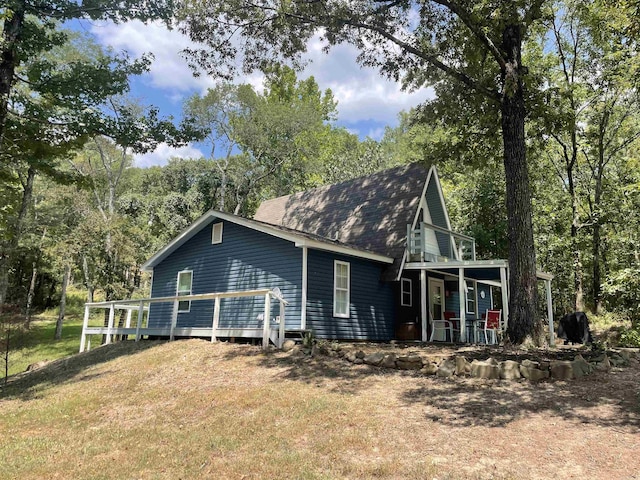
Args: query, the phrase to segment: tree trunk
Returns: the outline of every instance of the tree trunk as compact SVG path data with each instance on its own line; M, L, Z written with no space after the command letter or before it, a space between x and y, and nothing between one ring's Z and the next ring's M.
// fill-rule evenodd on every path
M6 120L8 112L8 104L10 95L15 79L15 71L19 63L18 57L17 46L21 40L25 14L24 2L20 0L13 2L13 7L12 11L5 7L3 14L5 19L2 30L2 44L0 56L0 146L4 137L4 132Z
M32 262L32 273L27 299L25 317L25 328L28 329L30 328L31 315L31 311L32 307L38 270L37 267L37 261Z
M531 196L526 158L526 149L524 128L526 114L522 78L520 26L516 25L507 25L503 34L503 49L507 54L507 61L503 73L503 90L501 107L502 117L501 121L504 147L504 161L506 181L506 197L509 237L509 286L510 292L508 325L507 334L512 343L521 344L530 336L534 343L538 344L541 340L542 329L541 322L536 319L537 294L535 256L532 222Z
M5 302L8 288L8 284L9 268L12 264L14 255L20 241L24 222L32 196L34 179L36 175L36 169L31 165L28 170L26 182L24 183L22 201L20 210L13 226L13 234L10 239L5 252L0 252L0 310Z
M92 304L94 297L94 292L95 288L91 280L88 262L87 258L84 253L82 256L82 267L85 285L87 289L87 302Z
M62 336L62 331L63 321L65 316L66 304L66 298L67 288L71 272L71 267L69 263L66 263L64 269L62 284L61 300L60 303L58 319L57 318L55 333L55 340L61 340Z
M575 189L573 174L573 168L568 168L567 173L569 188L569 193L571 198L572 208L572 222L570 232L570 239L573 261L574 291L574 311L584 311L583 276L583 272L580 246L578 240L578 233L580 223L578 209L578 201Z

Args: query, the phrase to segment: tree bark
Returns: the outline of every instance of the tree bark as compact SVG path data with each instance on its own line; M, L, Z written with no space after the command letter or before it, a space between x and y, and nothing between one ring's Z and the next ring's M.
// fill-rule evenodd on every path
M521 49L522 40L519 25L507 25L503 33L503 50L506 54L506 63L502 72L503 86L501 109L502 117L501 121L504 147L504 161L506 181L506 197L509 237L509 285L510 293L508 326L507 333L511 342L521 345L530 334L534 343L538 344L541 340L541 322L536 319L537 292L534 242L533 237L531 195L526 158L525 129L525 117L526 113L522 78Z
M4 13L5 18L2 31L2 48L0 54L0 146L2 143L8 111L9 97L15 81L15 71L19 62L17 52L17 46L21 39L23 28L25 13L25 8L24 1L18 0L13 2L14 6L13 10L7 9Z
M71 267L69 263L66 263L64 269L62 284L61 298L58 318L56 323L55 336L54 335L55 340L61 340L62 336L62 328L65 315L66 305L66 298L67 288L71 272Z
M32 196L34 179L36 175L36 169L32 166L30 166L27 173L27 178L23 186L23 195L20 210L13 226L13 234L10 239L5 251L0 253L0 311L6 300L8 285L9 269L13 261L13 258L19 244L21 237L24 221L26 217Z

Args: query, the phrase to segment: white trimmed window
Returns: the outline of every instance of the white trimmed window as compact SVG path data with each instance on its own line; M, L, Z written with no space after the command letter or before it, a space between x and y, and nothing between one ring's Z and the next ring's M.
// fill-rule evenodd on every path
M350 288L350 265L348 262L336 261L334 263L334 304L333 313L334 317L349 318Z
M412 279L401 278L401 306L405 306L412 307Z
M177 296L192 295L192 288L193 272L190 270L186 270L178 273L177 282ZM178 301L178 313L185 313L190 311L190 303L189 299L184 301Z
M466 313L471 314L476 314L476 290L475 286L476 286L475 282L465 282L465 293Z
M218 223L213 224L212 229L212 244L218 244L222 243L223 223L220 222Z

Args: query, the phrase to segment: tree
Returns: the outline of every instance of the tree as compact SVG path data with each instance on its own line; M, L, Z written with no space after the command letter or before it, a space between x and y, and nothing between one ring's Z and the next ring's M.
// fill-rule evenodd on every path
M496 1L452 0L432 0L419 3L391 0L344 2L270 1L227 0L202 4L190 4L184 13L184 30L194 40L205 44L207 49L191 49L192 58L209 73L226 76L234 73L233 61L242 45L243 71L251 71L273 61L287 58L297 62L311 37L318 35L330 46L345 42L355 45L360 51L359 60L362 64L378 67L382 74L397 80L401 79L406 87L420 88L427 84L454 82L464 85L482 108L500 112L506 184L506 199L510 244L510 314L508 334L513 343L522 343L528 335L539 342L542 324L536 319L537 292L530 191L526 157L525 130L525 87L527 69L522 63L522 45L532 27L542 16L544 0ZM242 36L242 41L235 41L234 35Z

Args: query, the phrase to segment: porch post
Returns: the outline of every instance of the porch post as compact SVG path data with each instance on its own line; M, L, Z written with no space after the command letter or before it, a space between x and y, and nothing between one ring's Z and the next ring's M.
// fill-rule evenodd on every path
M174 340L174 332L177 325L177 321L179 305L179 301L176 299L174 303L172 314L171 324L170 329L170 336L169 340L172 341Z
M262 347L265 351L268 347L269 342L270 316L270 293L265 294L264 316L263 323L263 338Z
M458 272L459 278L459 307L460 329L460 339L466 338L466 316L465 293L464 268L460 267Z
M109 313L107 331L106 344L110 344L111 342L112 331L114 323L115 310L114 303L111 303L109 309Z
M144 308L144 303L145 302L141 301L138 308L138 315L137 320L136 331L135 340L136 342L140 340L140 330L143 318ZM149 308L149 313L150 311L150 306Z
M278 339L278 348L282 348L285 338L285 303L280 298L280 319Z
M552 305L551 284L551 280L545 280L545 286L547 301L547 310L549 326L549 338L550 346L555 346L554 327L553 310Z
M126 328L130 328L131 324L132 310L131 308L127 308L126 320L125 325Z
M421 338L423 342L427 342L427 317L427 297L428 293L427 288L426 270L420 270L420 274L421 310Z
M301 309L301 323L300 327L302 330L306 329L306 320L308 280L308 249L305 245L302 249L302 276Z
M501 267L500 270L501 287L502 305L504 324L504 328L506 329L508 325L509 317L509 307L507 279L507 273L505 267Z
M86 304L85 303L85 308L84 315L82 332L79 352L82 353L85 349L86 339L86 335L85 333L88 326L89 316L89 309L90 307Z
M211 342L216 342L217 338L217 330L219 325L220 307L221 300L219 296L215 298L213 318L212 323Z

